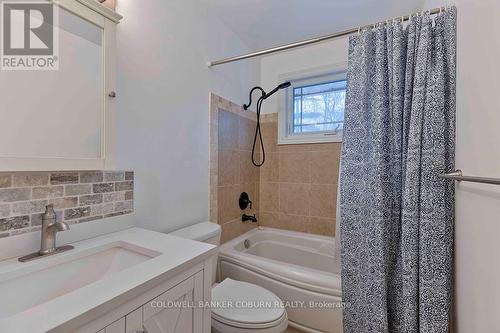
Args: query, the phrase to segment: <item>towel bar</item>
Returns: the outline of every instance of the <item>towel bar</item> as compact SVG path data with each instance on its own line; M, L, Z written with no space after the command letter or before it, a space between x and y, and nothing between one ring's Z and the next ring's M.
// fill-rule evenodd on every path
M465 181L479 183L498 185L500 185L500 178L477 177L475 176L464 176L461 170L456 170L455 172L444 174L439 175L440 178L453 180L460 181Z

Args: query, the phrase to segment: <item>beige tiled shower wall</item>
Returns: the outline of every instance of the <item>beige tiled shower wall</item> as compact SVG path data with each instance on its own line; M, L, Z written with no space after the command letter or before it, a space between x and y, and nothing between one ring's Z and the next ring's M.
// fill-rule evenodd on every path
M57 172L0 172L0 238L39 230L41 223L41 216L47 204L53 204L57 215L57 219L71 223L81 223L114 216L133 213L134 207L134 173L130 171L81 171Z
M262 168L254 167L251 162L251 152L256 121L254 112L245 111L238 105L216 95L212 94L210 112L210 220L219 223L223 229L222 242L227 241L255 227L251 222L241 223L241 214L256 214L259 225L323 235L333 236L335 232L336 203L341 143L334 143L291 145L277 145L277 114L262 115L262 132L266 153L266 162ZM243 191L247 192L253 202L253 209L241 210L238 205L239 194Z
M306 144L296 145L278 145L277 113L262 116L262 131L266 154L266 161L260 172L260 225L296 231L333 236L335 231L336 202L338 183L341 143Z
M251 153L256 122L254 112L246 111L240 106L216 95L212 94L210 112L210 220L219 223L222 227L222 242L227 241L257 226L256 223L248 222L242 223L241 218L242 214L255 214L259 219L259 169L251 164ZM253 204L252 209L240 210L238 203L239 195L243 192L247 192Z

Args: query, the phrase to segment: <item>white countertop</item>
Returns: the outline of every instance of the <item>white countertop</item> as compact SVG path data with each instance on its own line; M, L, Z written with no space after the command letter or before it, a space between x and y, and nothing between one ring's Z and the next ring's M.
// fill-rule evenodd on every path
M61 260L77 251L83 251L114 242L124 242L158 252L158 256L133 266L42 304L34 306L28 310L0 320L0 332L27 332L32 333L49 331L86 313L104 306L108 309L112 302L122 303L127 300L127 294L140 288L153 279L168 279L173 277L189 267L205 260L216 253L216 247L212 245L139 228L131 228L125 230L74 243L75 249L52 256L24 263L11 259L0 262L0 279L3 280L20 269L24 270L37 269L44 263L54 260ZM40 288L51 282L49 281L40 281ZM23 297L23 290L19 290L19 297ZM0 301L9 301L4 299Z

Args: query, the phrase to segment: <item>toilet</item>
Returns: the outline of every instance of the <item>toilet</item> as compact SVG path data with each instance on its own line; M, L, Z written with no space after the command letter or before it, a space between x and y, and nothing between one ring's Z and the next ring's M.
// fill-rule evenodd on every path
M214 258L213 263L212 290L212 303L223 306L217 307L212 307L212 332L219 333L281 333L285 331L288 325L288 320L286 311L281 305L281 301L275 294L264 288L250 283L234 280L227 278L216 285L217 258ZM221 227L217 224L209 222L203 222L169 233L175 236L199 241L209 243L215 245L220 245ZM266 306L251 306L255 304L263 304ZM227 306L232 304L241 306ZM268 307L271 303L273 306Z

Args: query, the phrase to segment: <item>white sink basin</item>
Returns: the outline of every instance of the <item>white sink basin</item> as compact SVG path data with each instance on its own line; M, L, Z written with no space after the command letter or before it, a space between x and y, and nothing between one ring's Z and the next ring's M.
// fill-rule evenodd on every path
M68 293L148 260L161 254L161 253L121 241L82 250L76 249L49 257L38 259L29 263L22 264L20 268L0 275L0 319L14 315Z

